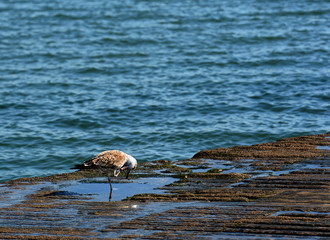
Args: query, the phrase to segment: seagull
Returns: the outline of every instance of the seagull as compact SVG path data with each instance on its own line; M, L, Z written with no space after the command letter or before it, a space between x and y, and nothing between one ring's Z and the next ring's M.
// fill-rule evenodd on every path
M98 154L93 158L86 161L80 165L74 166L79 169L100 169L102 172L107 174L108 180L110 186L110 190L109 201L111 200L112 192L112 186L110 176L112 170L115 178L119 175L121 171L126 171L126 179L128 179L129 173L137 167L137 160L133 157L121 151L117 150L108 150Z

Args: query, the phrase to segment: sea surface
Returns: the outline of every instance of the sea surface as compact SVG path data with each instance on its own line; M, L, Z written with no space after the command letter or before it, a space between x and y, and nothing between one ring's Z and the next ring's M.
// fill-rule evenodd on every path
M326 0L148 0L124 0L120 1L104 0L0 0L0 181L32 176L41 176L72 171L70 167L85 160L102 151L110 149L122 150L134 156L139 162L163 159L177 160L190 158L200 150L273 141L280 138L328 132L330 128L330 2Z

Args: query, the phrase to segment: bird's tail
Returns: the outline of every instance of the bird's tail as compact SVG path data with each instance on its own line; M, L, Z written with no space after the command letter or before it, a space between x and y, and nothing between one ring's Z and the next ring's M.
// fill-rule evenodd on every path
M79 169L79 170L87 168L83 165L85 164L77 164L75 165L71 168L69 169Z
M89 167L93 165L93 160L96 158L91 158L93 159L90 159L86 161L81 165L84 165L85 167Z
M94 158L87 160L82 164L78 164L74 165L75 166L70 169L80 169L78 170L84 169L88 169L92 167L93 163L92 161Z

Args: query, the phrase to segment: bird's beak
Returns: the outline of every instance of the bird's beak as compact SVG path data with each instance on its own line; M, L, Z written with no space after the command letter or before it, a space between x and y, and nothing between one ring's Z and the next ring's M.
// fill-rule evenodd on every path
M126 178L127 180L130 173L131 170L129 168L127 171Z

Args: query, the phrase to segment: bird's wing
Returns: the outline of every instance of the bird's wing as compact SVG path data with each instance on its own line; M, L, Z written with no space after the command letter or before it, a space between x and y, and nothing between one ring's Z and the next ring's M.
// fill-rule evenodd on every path
M90 160L92 164L90 165L96 165L94 166L113 168L118 168L122 167L125 163L126 161L126 157L125 153L122 152L117 150L112 150L108 151L105 151L98 154L97 156Z

